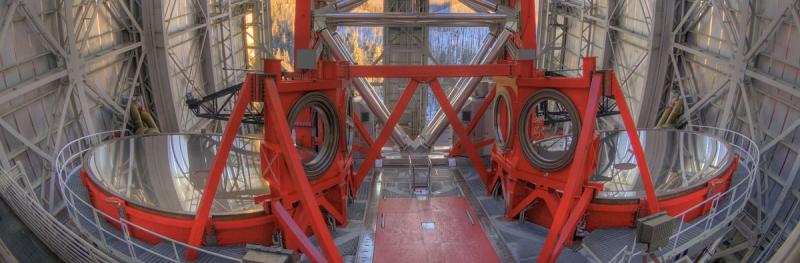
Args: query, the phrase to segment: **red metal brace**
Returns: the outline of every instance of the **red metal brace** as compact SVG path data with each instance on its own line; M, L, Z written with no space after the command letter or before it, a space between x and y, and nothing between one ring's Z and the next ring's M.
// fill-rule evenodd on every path
M521 27L522 31L520 35L521 40L522 44L522 48L529 49L536 49L536 34L537 30L536 11L536 5L533 0L523 0L520 4L520 13Z
M594 132L597 108L598 107L603 85L603 73L594 73L591 80L588 103L583 119L585 123L581 128L580 135L577 143L578 148L575 152L576 154L573 160L574 165L570 167L569 176L565 185L564 194L553 218L553 221L542 249L538 258L537 262L553 262L558 258L558 254L553 254L557 247L563 245L563 243L558 243L561 232L572 227L566 223L572 211L575 215L577 211L573 211L575 199L585 182L584 177L587 173L585 166L589 150Z
M419 85L419 81L412 79L406 88L395 106L395 108L376 139L366 157L357 171L352 182L351 189L357 189L357 187L361 185L367 173L372 167L375 160L380 153L382 148L389 138L393 129L399 121L402 115L412 98L414 93Z
M609 71L606 76L610 78L611 90L618 108L633 149L647 197L647 206L650 215L658 212L660 208L653 184L650 172L636 126L621 89L615 75Z
M368 132L359 117L355 116L355 113L352 117L354 125L357 129L362 137L365 141L368 147L370 147L374 144Z
M210 218L210 212L212 204L216 194L223 170L225 168L231 147L236 136L246 109L251 100L252 92L256 75L247 75L234 107L220 143L206 181L204 189L189 236L188 244L197 247L201 246L205 230ZM197 256L197 251L189 248L186 252L186 258L193 261Z
M330 233L320 210L320 206L313 191L306 175L298 154L293 143L288 123L285 117L286 115L282 107L275 80L267 77L264 81L264 97L265 104L274 105L269 111L265 111L265 120L268 116L281 139L280 144L287 166L291 175L292 183L298 188L299 192L301 208L310 216L310 222L312 230L319 241L321 247L327 259L331 262L342 262L341 256ZM299 241L305 234L288 231ZM292 219L282 218L284 220L278 220L286 224L291 223ZM307 248L307 250L312 250L316 248Z
M557 211L557 207L555 207L559 202L558 198L548 191L541 188L536 188L527 196L508 212L506 216L507 219L512 219L520 213L534 201L538 199L543 200L549 211L553 214Z
M297 224L279 201L272 201L271 206L272 210L279 220L277 220L282 229L288 234L287 237L291 237L298 243L300 248L312 262L327 262L320 252L316 248L310 240L305 234L302 227Z
M435 79L429 83L433 94L436 98L441 108L450 122L453 129L456 133L463 144L468 156L471 160L475 168L482 178L488 178L488 172L485 168L482 160L478 154L476 149L468 133L459 119L448 98L437 79Z
M593 187L585 187L583 193L578 201L564 226L564 228L561 232L557 240L556 246L551 254L555 257L552 259L556 259L564 247L568 240L572 240L574 231L575 231L579 222L584 216L587 209L590 203L594 196L595 190Z
M473 65L383 65L379 66L359 65L340 65L340 69L339 74L341 78L348 79L362 77L404 78L425 79L444 77L475 77L498 76L512 76L516 69L515 64L509 63L499 63L495 64Z
M363 181L368 171L372 168L372 164L380 153L380 151L405 110L419 84L419 79L433 79L430 84L435 96L453 125L454 130L464 132L464 134L459 133L459 137L463 143L470 143L465 147L469 148L468 153L474 165L478 168L482 178L488 178L487 172L483 167L483 163L475 150L474 146L452 107L446 95L442 97L436 95L437 90L444 92L435 77L478 77L501 76L513 76L520 70L514 62L506 64L472 65L397 65L366 66L339 64L338 76L343 79L362 77L407 78L412 78L384 127L374 142L369 153L356 173L350 187L355 190ZM447 114L447 109L452 110L451 114Z
M366 142L367 146L366 148L362 147L359 145L353 145L353 148L364 153L367 153L374 143L371 138L363 123L360 119L361 118L357 116L356 117L355 112L352 117L354 125L361 136L364 140Z
M496 89L492 88L474 117L467 126L466 130L468 134L471 134L474 129L480 121L487 110L493 101L496 94ZM460 154L462 150L462 145L460 141L457 141L453 146L448 156L456 156ZM493 143L493 139L488 139L490 140L485 140L476 144L476 147L480 148L484 146L490 145Z
M296 0L295 3L294 48L295 65L297 65L297 53L298 49L307 49L311 48L313 43L312 34L312 6L315 1L309 0ZM296 68L294 72L300 72L302 71Z

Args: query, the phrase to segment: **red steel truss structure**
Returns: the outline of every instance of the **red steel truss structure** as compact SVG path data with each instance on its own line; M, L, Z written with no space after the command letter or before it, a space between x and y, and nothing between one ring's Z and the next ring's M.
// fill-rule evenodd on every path
M277 155L276 162L271 162L273 173L262 170L262 174L270 183L271 195L259 198L267 213L274 215L287 240L287 246L301 251L314 262L341 262L341 257L326 224L321 209L333 215L341 225L346 223L342 203L334 204L332 200L343 200L362 184L385 143L389 140L400 118L420 84L427 84L459 139L453 150L454 154L465 153L488 187L513 177L528 177L546 186L549 190L535 191L522 198L510 211L516 211L537 199L545 200L553 211L552 225L538 262L554 262L574 231L599 186L590 184L587 176L592 170L590 149L597 135L593 125L601 95L608 95L616 98L627 132L634 143L634 149L647 194L646 208L649 214L660 210L635 126L614 74L609 71L596 71L594 59L584 59L581 77L548 77L543 70L536 69L533 59L518 59L506 54L507 60L490 59L490 63L475 65L414 65L372 66L352 65L344 61L332 62L319 60L317 69L283 76L278 60L265 60L263 72L248 74L223 135L196 214L189 237L189 244L201 247L210 219L210 210L223 169L246 108L250 102L264 103L265 139L261 148L262 168L266 170L265 163ZM493 141L472 142L469 134L488 107L489 102L482 106L476 118L465 127L456 115L459 109L451 105L451 100L442 88L438 79L445 77L509 77L520 87L546 87L570 92L574 101L583 111L582 119L583 125L578 138L579 148L569 169L564 169L557 175L536 177L535 173L514 168L505 155L494 150L492 168L487 168L476 151L477 147L488 145ZM342 155L330 169L342 176L333 176L331 192L309 182L292 139L285 108L292 92L298 93L325 90L329 95L344 94L346 83L353 79L365 77L406 78L410 80L401 97L383 125L383 129L373 142L358 120L354 118L357 129L367 142L366 157L356 171L351 172L352 158ZM295 51L312 48L319 38L311 23L314 1L300 0L296 2ZM535 7L532 1L521 1L519 20L520 29L505 41L520 49L536 49ZM511 8L484 1L471 1L492 11ZM318 250L307 237L314 234L322 250ZM196 257L196 251L189 250L186 256L190 259ZM507 191L513 194L514 188L508 181ZM552 195L554 191L562 192L561 196ZM343 5L352 1L341 1ZM516 1L509 1L513 7Z

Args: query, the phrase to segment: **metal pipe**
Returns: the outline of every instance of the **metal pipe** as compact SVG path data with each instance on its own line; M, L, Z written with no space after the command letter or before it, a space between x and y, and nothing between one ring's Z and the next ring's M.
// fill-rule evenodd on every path
M365 78L355 78L352 82L363 99L367 106L380 122L385 124L389 118L390 112L380 98L380 96ZM326 28L319 31L318 34L325 43L327 44L335 58L340 61L346 61L355 65L355 59L344 45L342 40ZM392 138L395 143L402 148L406 148L414 143L411 139L400 126L396 126L393 130L392 134Z
M500 24L506 22L509 16L505 14L493 13L455 13L451 14L435 13L399 13L393 12L391 13L324 13L314 15L315 19L320 19L329 24L349 26L486 26Z
M474 9L479 7L485 9L486 11L493 12L508 14L512 14L513 10L509 7L504 5L494 3L494 2L486 0L461 0L461 2L468 6Z
M357 7L365 2L367 0L340 0L342 1L337 1L333 6L337 12L347 12Z
M421 132L418 136L415 143L415 147L424 147L424 149L430 149L448 126L449 122L443 111L439 109L432 120ZM472 77L470 78L463 78L459 79L454 87L449 94L450 102L456 112L461 111L464 105L467 100L477 87L482 78L478 77ZM477 53L485 55L473 59L470 64L486 64L493 61L504 47L507 41L514 33L509 29L514 27L506 27L493 41L487 48L485 53Z

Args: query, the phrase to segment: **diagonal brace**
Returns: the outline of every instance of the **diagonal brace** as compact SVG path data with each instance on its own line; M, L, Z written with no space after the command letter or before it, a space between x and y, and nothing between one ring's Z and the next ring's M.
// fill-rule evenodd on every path
M389 138L389 137L397 124L419 85L417 80L411 79L404 91L384 126L372 146L369 152L356 173L352 187L354 190L362 183L367 173L372 167L375 160L380 153L382 148Z
M496 93L496 88L492 88L489 93L474 117L468 125L466 129L468 134L471 134L474 129L482 118L486 111L494 100ZM451 150L450 155L451 156L457 155L461 151L459 150L462 146L461 141L455 143Z
M463 148L479 174L481 178L488 178L488 172L485 168L483 161L478 154L476 148L463 125L460 121L447 96L441 86L437 79L433 79L429 84L433 93L445 114L450 121L453 129L459 137L459 141L463 144Z
M251 99L253 85L256 80L255 75L247 75L242 90L231 115L213 162L210 171L206 180L205 185L189 235L188 242L191 246L199 247L203 239L204 231L210 219L210 210L220 182L222 173L226 165L233 142L236 136L245 111ZM196 258L198 251L193 249L186 250L186 258L192 260Z
M266 104L273 105L265 118L270 118L274 126L277 131L280 144L292 182L299 190L301 208L308 214L312 229L321 246L326 258L332 262L341 262L342 258L327 226L320 210L320 206L316 198L304 169L302 165L300 157L293 143L286 114L281 106L282 105L276 85L275 80L271 78L264 79L264 100Z

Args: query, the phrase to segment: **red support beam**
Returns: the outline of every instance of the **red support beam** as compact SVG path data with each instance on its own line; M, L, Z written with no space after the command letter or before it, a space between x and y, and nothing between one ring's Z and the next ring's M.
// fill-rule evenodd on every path
M522 27L520 36L522 40L522 48L527 49L536 49L536 34L537 30L536 9L536 4L534 0L523 0L520 4L520 13L521 25Z
M276 85L275 80L271 78L267 78L264 82L265 96L264 100L267 105L274 105L264 112L269 118L277 131L280 144L292 182L299 192L301 206L300 208L305 210L306 214L310 216L311 227L327 259L332 262L342 262L341 256L330 233L320 210L320 206L312 189L301 162L300 157L293 143L289 126L279 95Z
M485 182L487 193L492 193L496 185L502 180L502 176L504 169L501 165L498 164L495 170L492 171L491 178L485 179L483 179L488 181L486 184ZM491 158L494 159L494 156Z
M603 86L603 73L596 73L591 75L591 83L589 93L588 104L583 116L583 123L577 143L577 147L567 181L565 185L564 194L559 204L551 226L544 244L539 256L537 262L541 263L548 262L555 262L558 256L552 253L558 245L558 237L568 218L573 207L574 200L585 181L584 176L591 173L586 171L586 164L595 130L596 114Z
M281 92L295 92L318 91L328 89L337 89L341 84L341 80L335 80L316 79L312 80L287 80L281 81Z
M482 119L483 115L489 107L493 101L496 94L496 89L492 88L479 109L476 114L473 118L468 125L466 129L468 134L471 134L474 129L480 121ZM453 156L460 154L461 142L456 142L448 155ZM479 142L477 147L481 147Z
M311 48L312 36L311 29L312 31L312 0L295 0L295 6L294 45L294 62L297 63L297 49L307 49Z
M294 220L285 209L281 203L277 201L271 202L271 209L278 219L281 229L287 230L287 237L293 237L303 253L313 262L321 263L327 261L306 235L303 230Z
M419 85L419 81L412 79L402 94L390 116L372 146L371 149L357 171L352 186L354 189L362 183L367 173L372 167L375 160L381 152L382 148L389 138L394 128L399 121L401 117L412 98L414 93Z
M372 139L371 139L369 134L365 127L361 121L359 116L356 116L354 112L352 117L354 125L366 143L368 147L372 147L373 143Z
M518 80L518 85L521 86L547 87L550 88L573 88L584 89L589 85L589 80L584 78L555 77L549 77L547 78L523 78Z
M514 64L489 64L485 65L378 65L374 66L364 65L340 65L340 70L339 74L340 78L348 79L362 77L404 78L415 78L419 79L428 78L453 77L478 77L501 76L513 76L515 69Z
M518 215L523 210L534 201L538 199L542 199L546 198L542 195L546 192L536 189L538 190L533 190L530 194L523 199L514 207L509 210L506 215L506 219L512 219Z
M245 80L234 107L220 143L206 181L205 185L190 232L188 240L190 246L201 247L206 227L210 219L210 212L213 201L215 197L222 173L226 165L233 142L236 136L246 109L251 101L252 92L251 91L257 80L256 75L248 74ZM193 261L197 256L198 251L193 249L186 250L186 258Z
M464 145L463 147L476 170L482 178L488 178L488 172L485 168L482 160L478 154L474 144L463 126L443 89L437 80L435 79L429 83L433 94L436 98L441 108L450 122L453 129L459 137L459 141Z
M347 221L346 215L343 214L338 211L333 204L332 204L323 196L319 196L317 199L321 207L325 209L330 215L334 217L335 220L341 223L343 223Z
M563 228L559 237L557 241L558 241L552 253L553 259L557 259L564 247L568 239L572 239L574 231L575 231L580 220L583 219L585 211L587 210L589 204L593 198L595 192L594 188L588 187L584 189L584 191Z
M625 127L627 133L632 146L642 182L645 188L647 199L646 203L649 214L654 214L661 210L655 191L650 171L640 139L638 135L638 131L624 96L617 80L615 76L612 72L608 72L608 77L610 78L611 90L614 97Z

